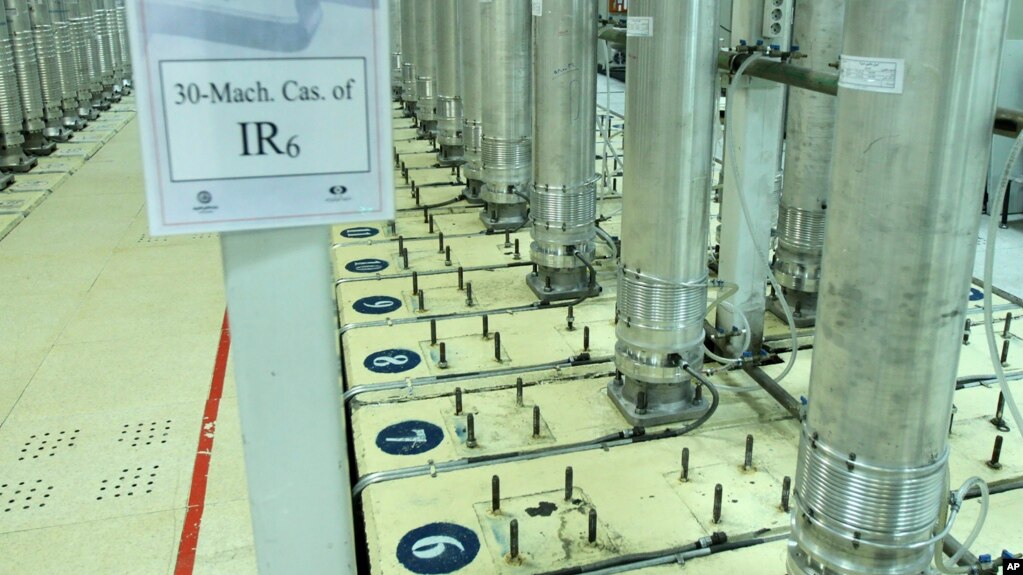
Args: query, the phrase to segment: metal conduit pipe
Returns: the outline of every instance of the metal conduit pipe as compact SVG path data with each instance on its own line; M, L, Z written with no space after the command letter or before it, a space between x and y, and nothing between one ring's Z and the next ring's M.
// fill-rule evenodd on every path
M630 37L626 88L631 116L625 144L630 160L625 175L622 218L622 248L618 277L615 364L621 374L607 386L608 394L629 424L647 426L700 417L709 408L706 400L695 396L693 382L685 367L699 371L703 363L704 318L707 307L708 268L706 259L712 179L714 128L717 114L716 61L719 6L717 0L632 0L629 17L651 17L656 24L652 35Z
M794 89L789 91L787 111L787 140L785 156L784 179L777 226L777 247L772 268L783 292L773 297L786 297L797 327L813 325L821 270L820 261L823 248L827 195L834 127L835 98L807 90ZM838 59L841 49L843 16L845 0L797 0L793 28L793 43L798 44L805 59L805 67L815 71L827 71ZM778 302L767 302L771 311L784 320L785 315Z
M588 0L545 0L539 17L534 13L535 46L534 59L534 111L533 183L530 201L532 225L531 260L537 265L534 272L526 275L527 285L541 301L553 301L597 295L602 291L586 265L595 258L596 183L599 178L594 171L596 119L596 42L597 14L595 2Z
M402 53L401 0L389 0L389 21L390 43L392 99L396 102L401 102L402 80Z
M483 85L487 90L483 98L483 130L481 152L484 185L480 196L486 204L479 217L489 231L519 230L527 221L529 186L532 174L532 49L530 0L500 0L483 6L483 29L490 32L483 37Z
M418 2L414 0L409 0L401 3L402 84L402 100L407 118L415 115L417 102L416 63L418 23L416 15Z
M436 0L415 0L417 5L416 14L416 40L417 44L416 59L416 68L417 100L416 113L419 123L419 137L429 138L437 135L436 110L436 76L437 56L435 6Z
M22 128L25 141L22 147L25 152L39 156L52 154L56 146L43 135L46 125L44 118L44 108L38 61L35 48L35 42L27 0L4 0L6 8L6 16L10 34L18 89L20 96L23 118Z
M458 0L458 8L461 20L461 45L460 52L462 109L463 119L462 131L464 164L461 171L466 179L466 187L463 193L469 203L481 205L482 177L481 157L482 137L482 14L480 0Z
M436 33L437 58L436 75L436 108L438 155L438 161L441 166L456 166L464 163L464 154L462 124L461 73L459 61L460 37L461 29L457 0L434 0Z
M71 24L64 0L46 0L49 8L58 58L57 64L59 72L62 94L62 106L64 125L74 130L82 130L87 124L86 118L91 112L91 104L87 101L80 101L79 72L77 66L78 61L73 39Z
M126 12L124 0L114 0L117 25L117 33L119 37L119 44L121 51L121 60L123 68L122 93L127 94L131 92L132 86L132 76L133 72L128 32L126 18Z
M57 53L56 36L51 20L50 10L45 0L28 0L27 4L31 23L37 60L39 80L43 105L44 137L53 141L67 142L72 132L65 126L62 107L63 91L59 66L60 55Z
M7 172L26 172L38 162L33 158L26 156L22 147L25 141L23 133L23 114L18 80L14 62L10 30L6 17L0 19L0 170ZM5 176L4 181L9 182Z
M948 433L968 293L996 106L996 85L1008 0L859 0L846 2L842 76L850 83L838 89L829 205L808 408L797 461L788 569L792 575L929 574L939 517L947 502ZM867 83L852 57L868 58L889 69L890 84ZM883 339L877 337L879 317L890 327Z

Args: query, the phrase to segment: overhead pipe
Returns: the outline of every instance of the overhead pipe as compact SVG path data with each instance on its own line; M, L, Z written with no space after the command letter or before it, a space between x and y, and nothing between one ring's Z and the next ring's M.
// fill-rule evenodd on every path
M481 222L491 231L518 230L527 224L529 184L532 176L532 40L530 0L500 0L483 5L483 31L490 34L483 39L484 66L483 73L483 129L481 153L484 186L480 195L486 206L480 213Z
M434 0L437 50L436 83L436 107L438 155L439 165L446 167L464 164L464 152L462 126L461 71L459 57L461 28L457 0Z
M481 150L482 146L482 104L483 82L482 8L479 0L458 0L458 10L460 15L461 37L460 62L461 71L460 75L463 119L462 130L464 164L461 170L467 183L463 193L469 203L481 205L482 179Z
M416 74L417 96L416 115L419 122L419 137L431 138L437 135L436 104L436 74L437 56L435 12L434 4L439 0L413 0L417 5L416 12Z
M776 298L787 298L797 328L812 325L814 320L821 269L820 263L823 247L829 177L834 127L834 98L815 92L797 89L789 91L787 108L786 149L784 160L784 177L777 224L777 247L772 267L783 293L776 293L768 303L769 309L784 321L785 315ZM808 69L825 72L836 61L841 50L843 17L845 0L796 0L793 27L793 43L798 43Z
M629 6L631 18L653 18L652 34L630 37L626 87L630 113L625 145L631 159L625 173L622 219L622 249L618 273L615 364L620 374L607 386L608 396L631 425L648 426L700 417L709 407L707 400L697 396L689 370L699 370L703 363L704 320L708 286L707 251L714 140L718 101L716 55L717 48L718 4L717 0L633 0Z
M526 278L528 286L541 301L553 301L597 295L602 291L588 265L595 257L596 184L599 178L594 169L596 121L596 45L597 9L593 0L545 0L540 15L534 14L535 45L534 60L534 94L535 100L533 162L533 183L530 201L532 225L531 259L537 266Z
M846 4L842 76L846 79L836 101L835 141L813 363L794 488L792 526L787 565L791 575L841 573L845 575L916 574L925 572L948 528L938 520L948 504L948 432L970 282L996 106L996 88L1008 0L858 0ZM857 67L850 57L868 58L890 73L868 87L860 78L870 71ZM888 328L883 338L877 337L880 317Z

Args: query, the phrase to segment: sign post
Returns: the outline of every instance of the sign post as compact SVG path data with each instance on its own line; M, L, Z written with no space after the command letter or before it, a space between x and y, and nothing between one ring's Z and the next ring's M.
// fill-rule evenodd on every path
M330 223L391 220L394 214L392 174L387 164L390 147L390 82L387 2L376 0L138 0L128 3L150 226L152 235L221 232L228 310L257 560L260 573L356 573L344 414L340 399L336 309L330 253Z

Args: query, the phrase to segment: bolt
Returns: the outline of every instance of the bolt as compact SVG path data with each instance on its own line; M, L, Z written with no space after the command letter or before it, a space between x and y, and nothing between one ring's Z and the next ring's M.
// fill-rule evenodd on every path
M464 291L464 271L462 266L459 266L457 270L458 291Z
M413 197L415 201L415 205L418 206L420 205L420 189L414 184L413 183L412 190Z
M1002 346L1000 358L1000 362L1004 368L1008 365L1008 356L1010 341L1010 339L1005 339Z
M746 472L752 469L753 452L753 447L754 439L753 435L749 434L746 437L745 455L743 468Z
M646 391L639 391L637 395L635 411L636 414L642 415L647 413L647 404L648 400Z
M412 272L412 290L413 294L417 294L419 291L418 280L418 276L417 272Z
M781 509L787 513L790 509L790 505L791 479L789 476L785 476L783 480L783 487L781 499Z
M1001 431L1006 432L1010 431L1010 429L1007 425L1003 417L1004 413L1005 400L1003 395L1000 391L998 398L995 415L990 421L995 427Z
M551 278L550 275L546 275L548 276L545 276L545 283L544 288L543 288L545 292L549 292L553 291L552 288Z
M574 306L568 306L566 319L567 325L567 331L574 331Z
M444 342L440 342L438 348L439 346L438 354L439 352L438 364L438 368L443 369L447 369L448 365L446 358L446 345Z
M469 448L477 448L477 443L475 433L474 417L471 413L467 415L467 433L466 446Z
M428 219L429 229L429 233L434 233L435 229L435 219L433 215L430 215ZM426 211L424 208L424 212Z
M720 523L722 507L723 489L722 484L716 484L715 489L714 496L713 517L713 521L715 524Z
M474 304L472 294L472 282L466 282L465 284L466 300L466 305L471 308Z
M583 333L583 351L589 351L590 347L590 328L585 325Z
M489 339L489 319L488 315L482 315L482 335L484 339Z
M425 300L424 290L420 290L417 295L418 295L418 312L426 312L424 298Z
M408 250L404 248L400 250L401 257L402 259L403 269L409 269L409 263Z
M445 266L450 266L452 265L451 254L451 248L452 247L448 246L445 249L445 263L444 261Z
M438 241L439 249L438 253L445 253L445 249L444 236L443 232L438 232Z
M594 508L590 508L588 515L588 542L591 544L595 544L597 537L597 512Z
M500 480L498 475L492 475L492 513L496 514L500 512Z
M538 276L538 265L534 263L532 266L531 274L534 278Z
M680 481L684 482L688 482L689 478L689 465L690 453L688 448L683 448L681 455L681 468Z
M510 235L510 230L506 230L505 232L504 247L508 248L512 246Z
M1013 318L1011 311L1006 314L1002 336L1005 340L1006 339L1010 338L1011 334L1010 330L1011 324Z
M524 404L523 399L523 380L520 376L516 381L516 405L519 407L523 407Z
M517 237L514 241L514 246L513 259L516 260L522 259L521 258L519 240Z
M569 465L565 470L565 501L571 501L573 493L573 468Z
M510 523L510 535L509 539L510 543L510 551L509 555L512 560L517 559L519 552L519 535L518 522L516 519L512 519Z
M431 319L430 323L431 345L437 345L437 324L435 319Z
M538 405L533 405L533 438L536 439L540 438L541 435L540 430L540 409Z
M429 214L429 210L426 206L423 209L423 222L425 223L429 223L431 224L430 229L432 234L432 219Z
M497 362L502 362L501 346L500 337L500 332L494 332L494 356Z
M1001 468L1000 458L1003 440L1003 435L997 435L995 439L992 455L990 460L986 462L988 467L996 470Z
M461 415L463 410L462 391L461 387L455 387L455 415Z
M695 389L693 398L694 404L698 404L702 402L702 396L703 392L702 389L702 385L698 385Z
M404 248L404 240L403 236L399 236L398 239L398 252L401 253L405 251Z
M963 335L963 345L970 345L970 336L972 324L972 320L968 318L965 322L965 325Z

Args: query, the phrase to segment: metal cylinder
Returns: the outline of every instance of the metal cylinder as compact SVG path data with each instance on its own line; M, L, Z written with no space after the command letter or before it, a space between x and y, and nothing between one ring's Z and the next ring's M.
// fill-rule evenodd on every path
M41 133L45 125L43 119L43 101L38 62L35 47L34 35L32 31L31 16L28 9L27 0L4 0L6 7L6 17L9 28L15 68L23 115L23 130L28 138L30 133Z
M418 24L416 14L418 10L418 3L414 0L401 2L401 34L402 56L402 100L405 104L407 113L413 112L417 101L416 62Z
M535 15L534 96L535 100L534 127L533 189L531 195L532 237L531 260L538 265L538 274L527 274L527 284L543 302L599 294L597 283L590 284L587 263L595 254L596 184L598 177L594 172L595 145L597 12L595 3L588 0L548 0L541 5L541 15ZM546 290L549 276L552 289Z
M43 104L43 118L46 125L44 132L45 137L65 142L70 134L64 124L62 105L64 92L62 84L59 64L60 56L57 52L57 35L51 20L50 10L45 0L27 0L36 53L39 79Z
M130 90L132 83L132 64L124 0L114 0L115 8L115 14L117 22L117 33L119 37L119 44L121 51L121 59L123 71L122 87Z
M417 117L420 123L420 134L423 136L436 135L436 95L435 90L437 55L435 15L434 5L438 0L416 0L417 5L416 14L416 48Z
M461 19L461 48L460 52L462 109L463 121L462 131L465 163L462 170L467 182L466 195L470 200L478 199L482 184L481 150L482 144L482 91L483 87L482 52L482 13L480 0L457 0Z
M88 107L88 102L79 102L79 74L77 68L77 60L70 22L64 0L47 0L50 13L56 52L58 56L57 61L58 74L61 88L61 102L65 126L74 129L80 129L84 127L85 123L79 110L82 103Z
M90 0L92 4L93 33L95 39L97 59L98 59L101 82L103 86L103 97L109 101L115 98L113 93L114 77L114 63L110 38L110 31L106 13L106 0Z
M23 115L13 55L11 45L10 30L6 18L0 18L0 167L13 170L23 163L24 158L21 148L24 138L22 133L23 123Z
M483 39L483 86L487 89L483 96L483 133L481 151L484 185L480 197L487 203L480 216L487 228L493 230L519 228L526 222L526 199L532 174L532 49L530 0L506 0L487 4L483 9L483 29L490 32Z
M434 0L437 50L436 81L436 102L437 142L440 148L438 159L442 166L460 165L464 162L463 155L461 82L461 72L459 58L461 28L457 0Z
M78 59L78 64L81 74L79 85L86 90L92 106L101 110L107 109L108 105L103 98L103 90L102 75L99 50L95 29L95 21L92 0L66 0L74 32Z
M1000 54L1006 19L1007 0L861 0L846 3L842 77L837 99L828 215L809 400L795 479L793 523L788 559L789 574L914 574L925 572L934 552L930 539L947 500L948 431L962 331L991 142ZM877 318L894 328L878 338Z
M835 101L833 97L803 89L791 89L789 93L787 112L787 142L785 158L784 181L777 226L778 244L773 267L791 307L803 322L812 321L820 277L834 124ZM842 40L842 24L845 0L797 0L793 29L793 43L798 44L805 58L803 66L814 71L828 72L839 58Z
M401 16L401 0L389 0L389 24L390 42L392 95L396 101L400 101L400 97L402 86L402 39Z
M651 34L630 37L626 90L631 113L625 144L630 160L625 175L622 220L622 250L619 267L615 363L622 376L608 385L608 393L626 419L635 425L651 425L697 417L709 407L705 400L696 398L684 363L698 370L702 365L708 275L706 256L707 250L715 120L717 112L716 65L718 13L717 0L686 0L682 1L634 0L629 7L631 16L649 17L655 23ZM645 407L638 402L640 394L645 394Z
M98 0L102 6L101 10L102 16L105 21L104 40L109 52L112 71L113 94L119 99L124 78L123 55L121 44L121 36L118 31L119 23L116 9L115 0Z

